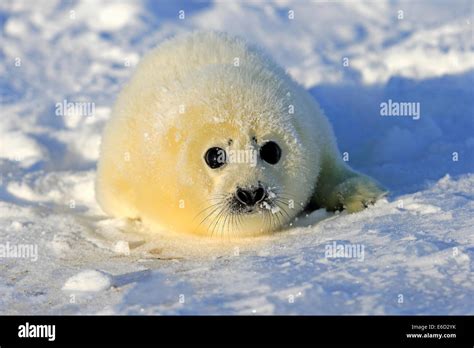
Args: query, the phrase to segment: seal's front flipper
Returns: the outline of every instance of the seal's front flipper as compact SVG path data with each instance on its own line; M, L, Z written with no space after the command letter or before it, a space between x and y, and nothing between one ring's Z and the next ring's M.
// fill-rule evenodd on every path
M376 203L374 202L388 193L388 192L382 188L379 184L372 179L366 176L357 174L357 175L346 180L334 187L330 200L332 204L326 209L330 210L343 209L351 213L360 211L370 205Z
M353 171L348 168L343 167L336 170L332 169L332 175L321 175L312 200L318 205L324 207L330 211L345 210L351 213L360 211L372 204L377 200L389 193L381 185L371 178Z

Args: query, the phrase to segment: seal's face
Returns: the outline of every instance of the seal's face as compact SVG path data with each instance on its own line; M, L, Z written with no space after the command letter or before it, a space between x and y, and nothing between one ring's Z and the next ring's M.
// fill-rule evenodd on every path
M173 173L180 189L180 196L185 197L186 216L181 215L176 219L187 220L186 230L200 234L237 236L261 234L280 229L291 221L307 204L312 192L318 173L315 169L318 154L311 150L302 130L299 130L294 118L288 116L286 107L274 105L269 110L267 105L255 95L246 98L245 107L230 100L224 94L213 100L219 100L219 105L207 103L195 104L186 104L186 110L177 119L176 127L171 128L165 136L166 142L180 147L176 153L177 171Z

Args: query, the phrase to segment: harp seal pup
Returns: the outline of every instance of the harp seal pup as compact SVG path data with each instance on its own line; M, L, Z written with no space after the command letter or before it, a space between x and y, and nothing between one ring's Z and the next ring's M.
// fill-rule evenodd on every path
M239 38L217 32L195 32L166 41L143 58L131 79L119 95L103 134L96 183L96 198L105 212L116 217L140 219L152 229L156 228L213 236L252 236L276 231L284 227L304 210L324 207L330 211L345 209L349 212L358 212L386 193L375 181L349 168L341 158L331 126L319 106L308 93L262 52Z

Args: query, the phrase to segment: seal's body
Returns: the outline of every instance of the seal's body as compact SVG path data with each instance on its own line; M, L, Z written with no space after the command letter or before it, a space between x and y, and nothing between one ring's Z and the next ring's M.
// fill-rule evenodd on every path
M200 32L167 41L145 57L138 67L132 79L120 94L103 136L96 185L97 199L106 212L117 217L139 218L147 224L177 231L211 235L249 236L278 230L311 204L331 210L344 209L355 213L384 193L373 180L353 171L341 160L332 129L319 107L309 94L261 52L240 39L213 32Z

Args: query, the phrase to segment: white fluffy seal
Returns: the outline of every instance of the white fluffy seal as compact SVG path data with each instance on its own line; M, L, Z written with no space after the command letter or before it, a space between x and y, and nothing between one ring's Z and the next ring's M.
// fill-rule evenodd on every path
M373 180L352 170L342 161L331 126L314 99L280 68L261 52L238 38L214 32L198 32L167 41L147 55L139 65L133 77L120 94L103 135L96 184L97 199L104 210L112 216L140 219L146 224L175 231L211 235L250 236L279 230L309 206L337 210L359 211L382 195L384 191Z

